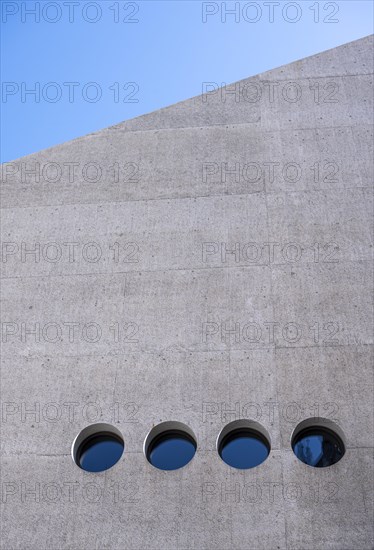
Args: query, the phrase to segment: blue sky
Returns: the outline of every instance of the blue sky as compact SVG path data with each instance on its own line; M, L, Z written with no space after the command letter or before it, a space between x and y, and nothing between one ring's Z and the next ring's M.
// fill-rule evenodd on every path
M202 82L229 83L371 34L373 30L373 4L371 0L337 1L333 2L301 0L297 2L279 1L236 2L172 1L126 1L104 0L95 2L72 0L11 1L1 0L1 73L2 84L1 107L1 161L6 162L174 103L202 93Z

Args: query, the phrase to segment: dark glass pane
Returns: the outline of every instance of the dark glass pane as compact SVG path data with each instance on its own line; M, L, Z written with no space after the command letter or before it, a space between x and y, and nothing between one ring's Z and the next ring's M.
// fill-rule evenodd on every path
M304 463L314 467L326 467L336 463L341 459L344 454L344 445L338 436L326 429L318 428L311 428L301 432L295 439L293 446L294 452L298 459Z
M151 464L156 467L163 470L174 470L185 466L194 456L196 449L195 443L187 435L174 433L167 434L167 433L156 438L154 442L151 443L148 455L148 459Z
M81 468L87 471L94 472L98 472L106 470L116 464L121 457L124 449L123 441L111 434L106 434L104 435L96 435L90 438L82 444L78 454L78 462Z
M229 434L223 440L221 445L220 454L221 458L230 466L240 469L247 469L255 467L265 461L269 453L269 446L261 435L249 430L247 431L240 430L240 431Z

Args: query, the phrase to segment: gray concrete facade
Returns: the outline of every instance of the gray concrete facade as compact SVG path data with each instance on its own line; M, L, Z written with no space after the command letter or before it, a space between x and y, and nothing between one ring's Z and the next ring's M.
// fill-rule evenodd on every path
M2 549L250 550L353 550L373 548L372 464L373 436L372 318L373 36L365 38L219 89L206 94L6 164L2 168ZM221 460L216 449L216 437L227 423L243 417L260 423L271 437L271 453L263 464L251 470L233 470ZM321 470L299 462L291 448L291 435L298 424L311 416L332 419L344 433L346 453L339 463ZM71 444L81 429L97 421L114 425L122 434L126 445L122 459L108 471L93 475L78 468L71 458ZM171 420L187 424L198 438L194 460L180 470L165 472L155 468L144 458L143 443L152 426Z

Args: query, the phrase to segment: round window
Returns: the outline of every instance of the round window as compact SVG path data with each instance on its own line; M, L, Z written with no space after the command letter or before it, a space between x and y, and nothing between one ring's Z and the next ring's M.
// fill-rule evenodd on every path
M268 435L264 428L257 423L247 420L240 420L232 422L223 428L217 440L217 449L220 456L225 463L232 467L239 469L248 469L256 467L265 461L270 452L270 444Z
M345 453L345 447L343 441L342 434L339 436L339 428L330 421L320 419L317 424L315 418L301 423L296 429L292 438L292 449L297 458L302 462L312 467L321 468L330 466L340 461Z
M80 432L73 443L72 450L73 461L82 469L91 472L99 472L107 470L116 464L122 456L124 449L124 441L119 431L114 427L108 424L95 424L87 427Z
M175 422L171 421L162 423L153 428L148 435L145 441L144 450L147 460L155 467L162 470L175 470L181 468L190 462L195 454L197 446L195 437L191 429L187 426L179 422Z

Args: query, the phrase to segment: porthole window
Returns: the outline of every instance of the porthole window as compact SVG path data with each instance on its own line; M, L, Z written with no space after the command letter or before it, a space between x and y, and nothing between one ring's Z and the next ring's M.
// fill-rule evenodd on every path
M322 468L330 466L339 462L345 453L344 437L339 427L331 421L327 419L308 419L299 424L295 430L291 441L293 452L300 461L310 466L318 468Z
M101 472L110 468L116 464L122 456L124 449L124 442L121 434L118 429L109 424L100 423L88 426L81 431L73 442L72 449L72 456L74 461L80 468L89 472Z
M217 438L217 450L222 460L231 467L239 469L248 469L256 467L265 461L270 452L270 439L268 434L264 428L256 422L243 419L242 420L234 421L225 426Z
M147 459L154 467L163 470L175 470L183 467L189 463L195 454L197 446L195 435L189 427L182 423L173 421L168 421L160 424L154 427L147 436L144 443L144 452Z

